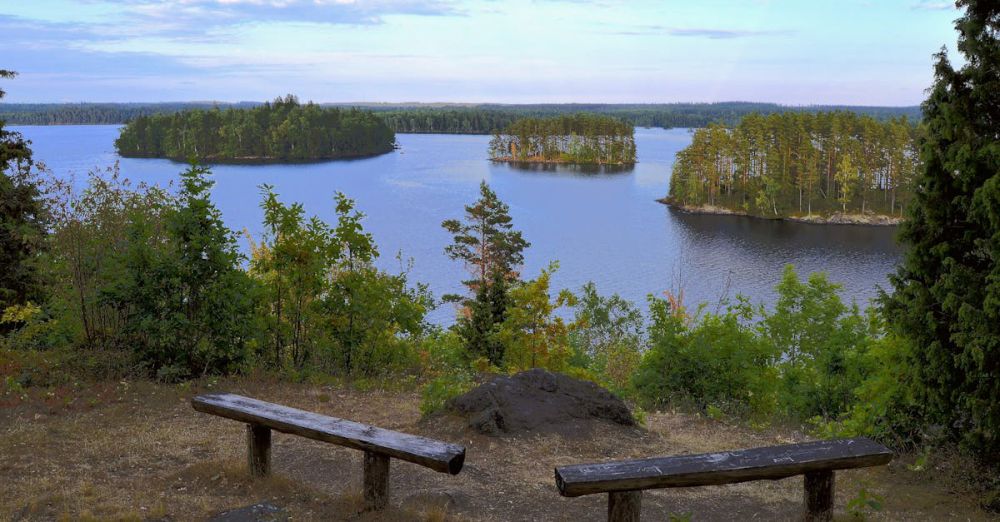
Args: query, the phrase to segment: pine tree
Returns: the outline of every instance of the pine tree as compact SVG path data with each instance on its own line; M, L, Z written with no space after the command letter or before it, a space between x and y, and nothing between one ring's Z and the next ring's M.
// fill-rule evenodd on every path
M474 204L465 207L466 214L465 223L455 219L443 221L442 226L453 235L453 243L444 249L449 258L463 261L473 278L464 282L473 297L466 300L456 296L446 296L447 300L462 301L466 312L456 326L470 353L486 356L494 365L501 365L503 360L503 349L491 339L496 326L503 321L508 299L507 292L511 283L518 280L517 268L523 263L523 251L530 245L513 226L508 206L502 202L484 181L480 187L480 199Z
M959 34L958 48L968 62L959 71L953 68L944 49L937 56L934 85L923 107L927 131L920 148L922 163L917 191L900 236L909 247L902 265L891 278L894 294L883 297L884 311L893 329L912 340L916 348L907 366L911 372L917 404L923 405L926 423L944 426L951 436L992 464L1000 461L1000 263L1000 108L1000 4L992 0L959 0L966 11L956 23Z

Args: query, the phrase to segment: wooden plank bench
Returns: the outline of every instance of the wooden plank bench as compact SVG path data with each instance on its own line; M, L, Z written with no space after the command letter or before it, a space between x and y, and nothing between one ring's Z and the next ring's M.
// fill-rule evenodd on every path
M866 438L852 438L713 453L564 466L555 468L555 481L561 495L571 497L599 493L609 493L608 520L612 522L634 522L639 520L642 490L665 488L717 485L759 480L775 480L804 474L805 494L805 521L827 521L832 520L835 470L884 465L892 460L892 451Z
M232 394L210 394L194 397L191 402L195 410L247 423L248 462L251 475L259 477L270 473L271 429L364 451L364 474L363 483L365 511L376 511L385 508L388 503L389 458L395 458L424 466L439 472L458 474L462 468L465 456L465 447L417 436L393 431Z

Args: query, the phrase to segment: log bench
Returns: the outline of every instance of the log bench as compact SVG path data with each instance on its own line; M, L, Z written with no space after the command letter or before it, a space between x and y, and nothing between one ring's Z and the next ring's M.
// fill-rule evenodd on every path
M427 438L393 431L232 394L197 395L191 402L195 410L247 423L248 464L251 476L260 477L270 474L270 457L271 431L274 430L364 451L363 480L364 510L369 511L383 510L388 505L390 457L421 465L436 471L454 475L460 473L466 456L464 447Z
M834 470L885 465L892 460L892 451L868 438L852 438L712 453L563 466L555 468L556 484L561 495L571 497L599 493L608 493L608 521L613 522L637 522L640 518L642 490L665 488L717 485L759 480L776 480L804 474L805 500L804 519L808 521L828 521L832 519L834 494Z

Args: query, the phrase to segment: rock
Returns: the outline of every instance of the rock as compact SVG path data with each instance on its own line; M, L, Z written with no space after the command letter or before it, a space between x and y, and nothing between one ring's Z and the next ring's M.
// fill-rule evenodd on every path
M266 501L263 501L252 505L222 512L210 518L209 522L288 522L289 516L285 510Z
M556 433L566 436L579 436L587 433L588 425L594 421L603 421L624 426L635 426L636 422L628 408L620 399L596 384L540 369L533 369L509 377L500 376L462 395L452 399L446 405L447 410L466 416L469 426L479 432L489 435L497 435L527 432Z

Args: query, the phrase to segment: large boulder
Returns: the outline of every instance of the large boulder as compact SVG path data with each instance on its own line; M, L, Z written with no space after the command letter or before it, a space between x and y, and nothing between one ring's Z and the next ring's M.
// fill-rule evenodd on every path
M593 383L540 369L534 369L511 376L498 376L470 391L449 401L446 406L447 410L467 416L470 427L482 433L492 435L510 434L526 432L557 433L566 436L586 434L593 421L603 421L624 426L635 426L635 420L624 402L608 391Z

